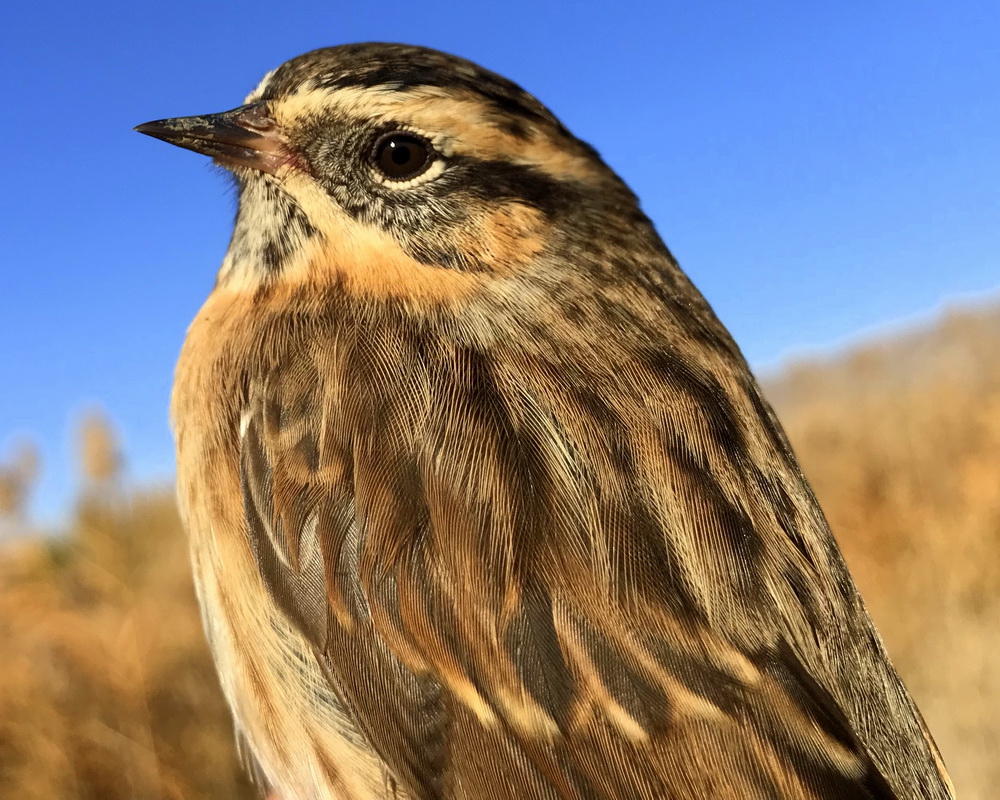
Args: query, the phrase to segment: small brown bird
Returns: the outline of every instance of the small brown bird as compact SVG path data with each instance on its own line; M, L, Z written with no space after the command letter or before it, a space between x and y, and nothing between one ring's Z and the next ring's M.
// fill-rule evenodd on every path
M268 784L287 800L833 800L949 798L953 792L934 743L883 649L812 492L738 348L671 256L628 187L538 101L507 80L459 58L408 45L358 44L308 52L270 73L242 106L221 114L149 122L136 130L205 154L232 171L240 190L235 229L214 290L191 327L178 365L173 402L181 501L209 640L238 730Z

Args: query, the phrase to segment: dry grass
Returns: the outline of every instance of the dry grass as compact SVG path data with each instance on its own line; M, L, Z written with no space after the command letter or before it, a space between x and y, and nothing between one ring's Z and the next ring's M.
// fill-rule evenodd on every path
M952 772L958 795L965 800L993 800L1000 782L1000 670L994 665L1000 650L1000 358L1000 306L949 313L932 328L862 348L840 360L792 367L767 387L895 663L918 702Z
M1000 674L990 657L1000 649L1000 363L1000 308L949 315L934 329L866 347L835 361L791 367L767 386L814 485L891 652L940 742L962 800L989 800L1000 781ZM81 472L89 482L66 535L57 541L27 539L2 545L0 559L0 795L19 800L161 798L220 800L257 797L237 766L230 725L203 642L179 522L171 499L163 494L128 494L119 489L117 444L109 425L91 417L81 432ZM4 501L11 508L22 507L23 480Z
M233 800L259 796L242 775L234 753L231 724L218 688L203 638L187 564L186 547L172 498L162 493L119 498L107 488L91 488L79 504L66 539L45 542L37 538L4 543L0 557L0 796L19 800L88 799L99 800L194 799Z

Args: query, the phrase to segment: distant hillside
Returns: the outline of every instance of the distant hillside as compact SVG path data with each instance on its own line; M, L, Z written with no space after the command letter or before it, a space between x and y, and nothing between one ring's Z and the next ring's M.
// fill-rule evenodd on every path
M936 324L866 345L835 358L790 366L764 386L787 431L896 664L919 703L952 772L958 795L962 800L993 800L1000 785L1000 414L1000 304L946 312Z

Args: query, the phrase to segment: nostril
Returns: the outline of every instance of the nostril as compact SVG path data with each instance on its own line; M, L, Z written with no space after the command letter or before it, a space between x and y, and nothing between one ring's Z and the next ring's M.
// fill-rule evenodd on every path
M273 130L277 127L277 123L267 112L262 104L253 104L248 106L237 116L237 121L239 125L253 131L263 133Z

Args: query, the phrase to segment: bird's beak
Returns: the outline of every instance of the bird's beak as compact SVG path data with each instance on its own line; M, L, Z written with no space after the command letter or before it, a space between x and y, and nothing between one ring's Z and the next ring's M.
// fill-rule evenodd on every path
M242 166L273 174L282 166L292 161L291 153L275 122L256 103L216 114L157 120L136 126L133 130L184 148L213 157L215 161L227 167Z

